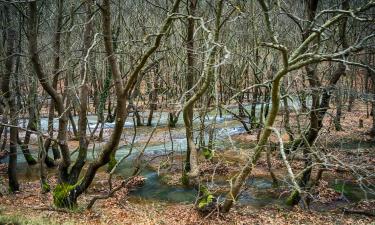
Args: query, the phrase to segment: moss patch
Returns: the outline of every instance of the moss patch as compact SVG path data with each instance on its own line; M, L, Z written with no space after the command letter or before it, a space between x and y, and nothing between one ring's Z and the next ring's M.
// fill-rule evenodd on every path
M212 159L214 155L214 151L208 148L203 148L203 152L202 150L203 156L206 157L204 158L208 160Z
M42 192L45 193L49 192L51 189L50 185L46 182L42 182Z
M58 184L55 188L53 192L53 201L55 206L59 208L74 208L77 206L75 200L71 198L71 193L77 185L72 185L65 183L61 183L63 184Z
M298 203L300 199L300 195L298 191L296 190L294 190L291 194L286 200L286 205L290 206L294 206L294 205L298 204Z
M24 154L24 156L26 160L29 165L36 165L37 163L37 162L33 157L31 154Z
M181 181L183 185L189 185L189 178L187 174L187 173L184 172L181 178Z
M107 172L111 172L114 167L116 166L117 162L116 158L115 157L115 152L113 152L112 154L111 152L110 158L110 162L109 160L108 165Z
M214 198L214 197L210 192L205 186L201 186L199 191L200 191L201 198L199 200L198 204L198 208L203 209L210 205L213 202Z

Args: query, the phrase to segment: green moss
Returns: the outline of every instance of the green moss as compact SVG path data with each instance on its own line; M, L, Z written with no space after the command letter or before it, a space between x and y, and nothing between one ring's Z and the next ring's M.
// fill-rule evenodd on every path
M42 192L45 193L49 192L51 189L50 185L46 182L42 182Z
M298 204L298 203L300 200L300 195L298 191L296 190L295 189L287 199L286 201L286 205L290 206L294 206L294 205Z
M346 185L342 183L337 183L333 185L333 189L338 192L341 193L345 194L343 195L348 195L353 192L353 188L352 188L348 185Z
M110 159L110 160L108 164L107 172L111 172L114 167L116 166L117 162L116 158L115 157L115 152L113 152L112 154L111 152Z
M198 203L198 208L203 209L208 206L213 202L214 198L214 197L205 186L201 186L199 191L201 196Z
M348 183L337 183L332 186L332 187L336 192L341 193L350 200L357 201L358 201L365 198L365 195L363 194L363 190L358 186Z
M31 154L24 154L24 156L26 160L29 165L33 165L37 164L37 162L33 157Z
M189 185L189 178L186 172L184 172L181 178L181 181L183 185Z
M214 154L214 151L208 148L203 148L203 151L202 152L205 158L205 159L209 160L213 158Z
M61 183L63 184L58 184L55 188L53 192L53 201L55 206L59 208L74 208L76 207L76 203L74 199L71 198L71 193L77 185L78 184L72 185L65 183Z

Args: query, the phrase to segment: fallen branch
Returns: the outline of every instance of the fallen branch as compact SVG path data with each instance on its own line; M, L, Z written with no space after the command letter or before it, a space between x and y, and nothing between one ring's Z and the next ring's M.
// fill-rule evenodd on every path
M57 140L52 137L51 136L47 134L43 134L42 132L38 131L32 130L18 126L13 125L9 124L1 123L0 121L0 126L10 127L11 128L15 128L28 132L35 134L40 135L46 138L48 138L52 140L57 141Z
M70 213L74 212L74 211L66 209L61 208L49 207L31 207L25 206L25 208L33 209L34 210L49 211L53 211L66 213Z
M93 206L97 200L101 200L106 199L112 197L115 193L123 188L125 188L129 189L143 185L145 178L140 176L132 176L127 179L123 181L122 181L120 185L112 189L108 194L99 196L96 196L92 198L86 208L88 210L90 210Z
M354 210L345 208L341 211L343 211L343 213L348 214L353 214L364 215L370 217L375 217L375 211L370 211L358 210Z

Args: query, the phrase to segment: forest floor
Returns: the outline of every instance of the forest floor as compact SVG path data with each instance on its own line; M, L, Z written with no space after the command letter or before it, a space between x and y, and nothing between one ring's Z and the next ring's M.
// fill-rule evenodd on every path
M219 214L215 212L207 216L201 214L194 208L194 204L175 203L152 200L141 200L129 194L131 190L124 188L115 193L113 197L103 200L98 200L92 209L88 211L84 208L93 196L107 194L107 183L108 175L102 170L95 179L95 182L83 196L79 198L79 207L72 211L57 209L52 206L53 199L51 193L41 194L39 181L21 182L21 192L7 195L5 190L0 191L5 195L0 197L0 225L5 224L324 224L375 224L375 217L357 214L365 212L374 214L375 206L374 200L343 204L340 193L327 186L329 179L343 177L349 180L352 179L347 171L334 170L325 172L323 180L317 190L314 201L310 210L302 209L301 205L291 208L281 205L268 205L264 207L256 207L249 205L237 205L227 214ZM342 121L343 131L334 131L332 120L328 118L324 121L326 125L319 138L318 142L323 143L319 148L338 157L344 162L351 163L356 162L368 167L371 172L375 170L375 153L374 140L366 133L370 128L372 123L371 118L366 118L366 114L363 108L360 110L344 114ZM207 174L212 174L213 170L227 179L237 172L249 154L249 149L243 147L238 149L229 148L223 151L217 152L212 161L206 161L202 158L201 168ZM176 154L174 162L166 169L160 169L160 163L166 159L161 157L151 163L150 168L156 170L166 177L165 182L172 185L179 185L181 174L181 157ZM278 179L285 179L286 173L282 162L275 152L272 158L272 167ZM269 176L266 157L262 158L251 176ZM256 140L256 133L252 134L243 134L232 136L233 140L252 143ZM163 134L167 128L163 128L155 134L153 140L165 139ZM295 170L302 169L302 162L297 160L292 165ZM358 119L364 119L364 128L358 128ZM288 194L287 190L281 189L277 190L279 196ZM54 176L49 180L52 187L57 184ZM115 186L120 184L120 177L113 181ZM0 186L5 186L7 176L3 176L3 182ZM270 140L277 144L276 136L272 136ZM203 176L202 180L209 179L209 176ZM71 142L72 149L77 142ZM364 143L363 148L355 147ZM4 173L5 165L0 165ZM283 140L287 141L287 137L283 135ZM143 141L147 140L146 135ZM278 121L282 121L281 116Z
M259 208L255 208L251 206L237 206L227 214L219 214L215 212L207 217L197 212L194 208L193 204L169 203L156 201L140 201L130 197L125 189L116 193L113 197L105 200L98 201L91 210L86 210L82 207L72 211L56 209L51 206L52 198L51 193L41 195L38 183L29 183L23 185L23 191L13 195L9 195L0 198L0 224L375 224L375 217L368 217L363 215L347 214L341 209L337 208L324 211L318 211L314 210L308 211L302 209L298 206L291 209L274 205ZM362 202L360 206L366 210L375 208L375 202ZM85 194L79 201L80 206L84 206L93 195L91 194ZM360 209L357 205L353 205L350 210L356 211Z

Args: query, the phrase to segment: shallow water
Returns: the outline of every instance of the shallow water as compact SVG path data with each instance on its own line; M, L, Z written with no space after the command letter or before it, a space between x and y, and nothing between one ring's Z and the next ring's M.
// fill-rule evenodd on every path
M155 172L150 170L144 170L141 174L147 179L144 185L131 193L131 195L135 196L142 199L153 200L165 201L170 202L179 202L184 203L182 202L190 203L195 201L197 193L197 191L192 188L189 188L181 186L173 186L165 184L161 181L161 177Z
M165 184L155 171L144 169L141 174L147 179L144 185L130 194L135 198L146 200L151 200L171 202L186 202L191 203L196 200L197 191L192 188L180 186L173 186ZM258 177L256 178L249 178L246 183L246 188L239 197L237 204L244 205L251 205L255 207L262 207L271 204L282 204L283 200L279 199L272 186L272 181L266 177ZM238 141L232 141L229 137L236 134L246 133L244 129L238 122L233 122L233 118L227 115L222 118L217 120L218 124L223 123L216 130L216 146L218 146L218 150L229 148L233 146L236 148L249 148L249 143L245 143ZM172 131L172 142L167 138L165 143L153 143L147 146L145 150L145 155L159 155L171 152L173 150L179 154L186 151L186 141L184 133L184 129L176 129ZM357 184L351 184L345 183L344 187L342 181L338 181L330 185L338 191L343 190L343 194L350 200L355 201L366 198L375 198L375 195L368 195L360 194L362 191ZM27 165L23 156L19 153L17 170L21 181L34 181L39 179L39 170L38 166L31 167ZM117 169L116 174L126 177L130 176L133 170L132 161L143 147L143 143L138 143L133 147L133 152ZM129 153L130 146L123 146L115 153L118 160ZM152 127L142 127L138 133L138 136L148 137ZM216 180L215 183L208 183L204 185L228 187L228 182ZM89 150L88 157L89 161L95 158L100 148L97 148L95 151ZM89 124L96 124L96 116L88 116ZM161 114L161 123L167 123L167 114ZM51 176L55 174L55 169L47 169L47 173ZM219 193L215 193L219 195L219 200L225 197ZM213 116L208 116L207 121L213 120ZM125 127L134 125L126 122ZM41 122L46 125L46 120ZM182 119L179 119L180 123L182 123ZM76 158L76 153L72 158ZM6 163L6 158L2 160ZM106 124L110 127L112 124Z
M334 190L341 193L344 198L344 199L348 200L352 202L356 202L362 200L375 199L375 186L373 185L362 185L362 186L356 183L343 180L339 180L335 180L330 182L330 184Z
M134 198L146 200L151 200L171 202L192 203L196 200L197 192L195 189L182 186L173 186L165 184L160 176L154 171L144 168L141 173L147 180L143 186L131 193ZM225 126L216 128L216 145L219 146L218 150L227 148L232 146L242 148L244 143L228 141L228 137L236 134L240 134L246 132L238 123L228 122ZM34 181L39 179L39 170L38 166L29 167L21 153L18 158L18 166L17 170L21 181ZM138 154L144 145L140 143L134 146L132 154L124 161L119 166L115 173L124 177L129 177L134 169L132 161ZM238 201L241 204L250 204L256 206L262 206L274 202L270 196L252 194L249 192L243 192ZM145 151L145 155L161 155L172 151L172 141L167 141L164 143L155 143L148 145ZM172 131L173 145L173 149L178 155L186 150L186 141L183 129ZM248 184L258 189L266 189L271 187L272 182L266 179L250 179ZM130 146L123 146L117 151L116 156L118 160L129 153ZM89 149L88 158L90 161L95 157L100 148L98 148L93 152ZM144 128L139 135L147 135L152 128ZM47 169L48 176L55 175L55 169ZM230 117L217 120L223 122L230 121ZM229 185L226 181L220 185ZM76 154L71 158L75 159Z
M156 125L156 124L159 119L159 125L165 126L169 123L168 116L169 112L154 112L153 117L152 125ZM297 96L292 96L288 99L288 103L291 110L300 109L300 103ZM93 114L87 116L88 124L88 130L94 129L97 123L97 115ZM217 123L222 123L229 120L233 120L233 115L229 114L223 110L222 117L217 116L216 119ZM41 131L47 131L48 127L48 118L43 116L40 120ZM124 124L124 128L130 128L134 126L132 114L130 114ZM207 123L211 122L215 117L216 111L214 110L209 112L205 119ZM148 116L147 112L139 112L144 125L147 120ZM26 118L19 120L19 125L23 127L27 127L28 119ZM227 107L234 113L238 113L238 106L232 105ZM116 123L112 123L104 122L104 128L113 128ZM199 114L194 112L194 123L199 123ZM56 129L58 128L58 119L54 117L53 124L53 128ZM179 125L183 125L183 116L181 112L177 124ZM246 110L250 111L252 104L244 103L243 105ZM256 106L256 114L260 114L261 104L257 103ZM78 123L78 116L73 116L73 119L77 125ZM71 125L69 120L68 130L71 131L72 129ZM307 100L307 106L311 105L311 100ZM283 102L281 102L280 107L283 108Z

